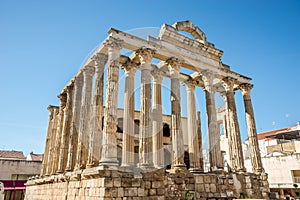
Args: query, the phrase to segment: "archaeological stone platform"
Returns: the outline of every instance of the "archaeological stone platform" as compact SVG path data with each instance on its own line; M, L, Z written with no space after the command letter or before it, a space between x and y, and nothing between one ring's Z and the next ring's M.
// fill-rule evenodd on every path
M230 67L221 61L223 52L207 41L206 35L189 20L170 25L164 24L161 28L158 37L149 37L145 39L111 28L107 37L88 58L77 73L63 89L59 95L60 105L47 107L50 113L41 176L31 178L26 185L26 200L51 199L65 200L74 199L209 199L258 198L267 198L268 188L267 176L264 172L259 151L256 128L250 93L253 86L250 78L232 71ZM247 173L244 164L242 145L235 100L235 93L238 89L242 91L251 152L252 173ZM204 173L202 150L202 136L200 122L200 116L197 112L195 94L195 87L201 87L206 99L209 152L209 171ZM119 74L121 69L125 73L125 88L122 100L124 105L121 137L118 137L118 93L120 86ZM167 145L164 141L162 116L162 108L165 103L171 105L170 141ZM187 106L187 130L182 129L180 84L183 84L186 90ZM220 124L222 123L229 142L227 166L224 166L224 161L220 146ZM224 115L220 121L215 101L216 92L221 95L225 103ZM169 79L170 102L162 102L162 79ZM135 74L140 71L140 85L135 86ZM135 109L136 101L140 101L140 110L137 116ZM135 99L136 86L140 88L140 97ZM166 160L166 150L170 153L171 161ZM187 74L181 71L185 68L193 73ZM183 143L187 136L187 146Z

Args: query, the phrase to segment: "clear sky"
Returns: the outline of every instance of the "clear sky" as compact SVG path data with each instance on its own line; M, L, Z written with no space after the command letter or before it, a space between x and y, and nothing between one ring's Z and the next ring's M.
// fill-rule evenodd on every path
M47 105L51 104L58 105L57 96L65 85L75 74L88 54L100 43L104 40L110 27L129 32L137 28L153 27L158 28L164 23L172 25L176 21L190 20L206 33L207 39L224 52L222 61L231 66L232 70L253 78L254 87L252 97L258 131L265 131L297 124L300 119L299 104L300 94L299 89L300 59L300 1L294 0L285 1L281 0L222 1L218 0L203 1L199 0L189 1L174 0L170 1L154 0L150 1L137 0L125 1L116 1L42 0L0 0L0 67L1 71L0 86L0 149L17 150L39 153L43 153L48 119ZM242 136L246 138L245 120L241 95L238 91L236 97ZM202 110L202 117L205 118L205 110Z

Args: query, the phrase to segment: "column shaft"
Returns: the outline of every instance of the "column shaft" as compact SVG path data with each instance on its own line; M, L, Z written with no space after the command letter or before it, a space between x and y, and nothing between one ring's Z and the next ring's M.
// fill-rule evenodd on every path
M62 136L63 129L64 111L64 109L66 105L66 100L67 98L66 93L63 93L58 96L60 100L60 104L58 118L56 134L55 144L54 149L53 164L52 173L56 173L58 169L58 164L60 153L61 140Z
M252 171L255 173L261 173L263 170L261 158L258 141L257 134L256 126L254 116L253 108L250 94L251 90L254 86L250 84L243 84L239 86L241 90L243 95L245 111L246 115L246 120L248 133L249 143L251 155Z
M77 154L76 165L76 169L83 169L86 167L88 154L89 140L89 134L90 128L89 124L90 116L90 112L92 93L92 81L94 73L94 67L92 66L86 66L83 70L83 83L82 98L82 102L80 116L80 123L79 128L78 143Z
M140 119L139 152L140 157L139 166L143 168L152 167L153 163L151 158L152 148L152 127L150 113L151 115L151 69L152 69L151 65L152 55L153 51L150 49L146 49L142 48L137 53L140 58L141 64L141 91L140 102L141 100L140 107Z
M48 166L46 171L46 175L49 175L54 173L54 168L53 170L54 164L54 159L55 151L56 139L57 129L59 117L59 107L54 106L54 113L52 127L52 133L50 141L50 153L48 157Z
M152 109L153 123L153 163L155 168L162 168L164 164L164 159L163 155L164 155L163 141L163 137L162 116L162 101L161 90L162 76L159 71L156 71L152 73L153 79L153 105Z
M105 54L98 53L91 59L94 60L95 68L95 76L94 93L92 109L91 114L92 115L90 123L91 123L89 142L88 163L87 166L89 168L98 165L100 158L101 153L102 135L102 127L103 105L103 89L104 81L103 77L104 73L104 67L107 60L107 55Z
M121 45L121 41L111 38L104 43L108 48L108 64L107 62L108 67L106 89L106 105L104 111L104 125L102 141L102 147L100 165L118 165L117 154L117 139L116 135L117 127L117 117L118 95L118 90L119 68L119 61Z
M206 102L206 107L208 122L209 144L209 152L210 164L211 170L223 169L222 154L221 155L220 142L220 133L218 132L217 121L217 116L215 102L215 89L213 85L213 81L214 77L212 73L208 72L203 72L202 77L203 80L205 85L204 92L205 90Z
M201 121L200 112L198 111L196 116L197 126L197 131L199 146L198 144L199 148L199 158L200 166L199 168L200 172L204 172L204 165L203 156L202 141L202 136L201 125Z
M171 118L171 124L172 142L173 160L172 165L171 167L174 172L178 169L185 169L184 156L184 147L182 130L181 124L181 120L180 89L180 71L179 73L180 67L180 61L175 58L171 58L167 60L167 64L168 63L170 68L171 82L171 107L172 111Z
M193 81L188 81L185 83L187 94L187 101L188 121L188 145L190 166L189 171L194 173L201 172L200 163L199 141L198 130L197 115L195 97L194 90L195 92L195 87L196 83Z
M62 173L65 171L67 162L69 145L70 129L72 118L72 111L73 91L73 84L69 86L68 85L66 91L67 97L67 101L66 106L64 109L64 114L63 125L61 143L60 150L60 154L58 164L58 169L57 173Z
M67 162L66 171L71 171L74 169L76 161L76 157L78 144L78 135L80 123L80 119L81 103L82 98L83 78L83 74L81 73L75 78L74 85L72 112L72 116L73 115L71 124L70 129L70 137Z
M123 134L122 155L122 162L121 166L124 167L130 167L134 165L134 77L136 69L133 63L128 63L122 66L125 72L125 77L126 75L125 82L124 104L123 123Z
M240 133L238 120L236 111L236 107L233 88L235 80L231 78L227 77L228 78L223 79L224 85L226 92L227 105L228 119L228 124L230 132L228 139L230 153L229 151L230 161L232 162L230 167L235 171L238 172L243 172L245 171L243 155L242 149L242 145Z
M52 132L54 117L54 110L53 106L48 106L49 116L48 127L47 131L46 142L45 147L43 160L42 164L41 175L46 175L47 169L49 165L48 159L51 152L50 151L51 140L52 136Z

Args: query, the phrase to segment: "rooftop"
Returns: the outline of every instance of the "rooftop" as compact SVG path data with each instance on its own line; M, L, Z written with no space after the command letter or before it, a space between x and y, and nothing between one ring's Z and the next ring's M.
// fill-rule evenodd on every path
M23 153L22 151L17 151L11 150L13 151L4 150L0 150L0 159L9 159L22 160L26 160L26 158Z
M264 139L268 140L273 139L287 139L285 140L299 139L300 137L300 126L298 123L296 126L292 126L284 128L274 130L266 132L259 133L257 136L258 136L258 140L262 140Z

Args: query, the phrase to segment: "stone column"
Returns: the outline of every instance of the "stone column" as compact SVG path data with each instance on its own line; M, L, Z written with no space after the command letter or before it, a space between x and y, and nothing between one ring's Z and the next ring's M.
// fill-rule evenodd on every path
M122 161L121 167L130 167L134 166L134 112L134 78L136 70L135 65L134 67L135 63L129 62L125 64L121 67L124 69L126 78L125 79L125 88L124 99L123 128Z
M60 154L61 139L62 137L63 127L64 113L64 109L66 105L67 96L66 93L63 93L58 96L58 97L60 100L60 104L58 118L56 134L55 144L54 149L53 164L52 173L54 174L57 172L58 168L58 162Z
M137 55L139 56L141 64L141 89L140 93L141 93L140 99L141 103L140 104L140 122L139 145L139 157L140 155L139 165L141 168L145 168L152 167L153 163L151 159L152 147L152 135L151 112L151 72L152 66L151 68L153 50L146 48L142 48L137 51Z
M181 62L176 58L171 58L167 60L167 62L169 66L171 79L171 107L172 111L171 118L171 128L172 142L173 160L171 168L174 173L177 169L186 169L186 167L184 161L184 149L183 136L181 128L181 120L180 89L180 68Z
M78 143L77 154L76 165L76 169L83 169L86 167L88 154L89 140L89 131L90 109L91 105L92 89L92 81L94 73L95 70L93 66L86 66L82 69L83 73L83 79L82 102L80 116L80 123L79 128Z
M55 106L51 106L53 109L53 117L52 122L53 120L51 127L51 134L49 148L49 152L46 171L45 174L46 175L50 175L52 172L53 165L53 161L55 150L56 138L57 126L59 110L59 107Z
M202 138L201 123L200 111L198 111L196 116L197 128L198 141L199 150L200 167L199 168L200 172L204 172L204 166L203 155L202 142Z
M220 133L218 132L217 121L217 116L215 102L215 89L213 85L213 82L214 76L211 72L205 71L207 72L202 72L202 78L204 82L204 86L203 90L205 91L206 101L206 107L208 122L209 144L209 154L211 170L214 171L214 170L223 169L223 162L220 146Z
M120 64L119 61L121 45L121 41L111 37L104 43L108 48L108 60L107 64L108 68L107 76L106 91L106 105L104 111L104 125L102 141L102 147L100 164L109 166L118 165L117 154L117 139L116 135L117 127L117 117L118 95L118 89L119 67Z
M156 70L152 72L153 82L153 105L152 109L153 123L153 163L155 168L163 168L164 166L164 159L163 136L162 115L162 97L161 86L163 77L162 76L161 72L157 70Z
M250 149L251 155L252 171L255 173L261 173L263 170L260 152L258 140L257 135L256 126L255 122L253 108L250 93L253 86L252 84L243 84L239 86L241 90L243 95L245 111L246 115L246 119L248 134Z
M76 162L76 158L78 143L78 136L80 123L81 103L82 98L83 78L83 74L81 73L76 76L74 83L74 86L72 112L73 117L72 118L72 122L70 128L70 134L68 155L67 162L66 171L72 171L74 168Z
M95 74L94 93L92 109L91 113L92 117L90 123L91 124L89 140L89 144L88 161L87 168L90 168L99 164L100 157L101 153L102 135L102 127L103 105L103 98L104 72L104 68L105 64L107 61L107 54L98 53L91 59L94 61L95 67Z
M64 109L64 114L63 125L61 143L60 150L60 154L58 162L58 169L57 173L62 173L65 171L67 162L69 145L70 129L71 124L72 120L72 111L73 91L73 82L69 87L68 85L66 89L67 99L66 106Z
M194 90L195 92L196 81L190 80L189 80L184 83L187 93L187 99L188 127L188 145L189 156L190 166L189 171L193 173L198 173L201 171L200 162L199 142L197 116L195 97Z
M51 106L48 106L49 115L48 126L46 140L45 148L44 153L42 165L41 176L46 175L47 169L49 165L48 159L51 154L50 150L51 146L52 132L54 117L55 114L54 111L55 110L53 106L49 105Z
M229 151L229 159L231 163L231 167L233 171L238 172L243 172L245 171L243 155L242 149L242 145L239 127L238 119L236 111L236 107L234 95L234 91L233 87L236 80L230 77L228 77L223 79L223 84L226 91L227 106L228 118L228 128L230 132L229 135L228 139Z
M227 139L228 140L228 151L226 150L227 159L226 162L226 166L228 171L231 171L230 167L233 166L232 156L231 151L232 153L232 146L229 142L231 142L232 141L228 138L231 138L231 133L229 121L228 119L229 119L228 103L227 100L226 91L222 91L224 92L220 92L220 94L224 101L225 105L225 115L223 121L225 136Z

